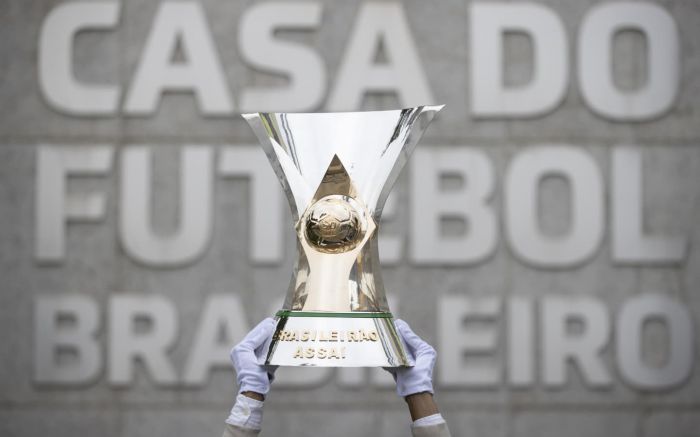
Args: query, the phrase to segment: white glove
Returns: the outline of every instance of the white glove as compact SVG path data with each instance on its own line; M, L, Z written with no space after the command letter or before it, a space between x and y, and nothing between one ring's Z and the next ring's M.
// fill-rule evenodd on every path
M433 367L436 360L436 352L434 348L424 341L413 332L406 322L397 319L394 323L399 334L408 353L414 357L415 365L412 367L398 367L385 369L392 374L396 382L397 388L397 394L401 397L405 397L409 395L424 392L428 392L433 393L432 378Z
M258 364L258 360L255 351L265 344L265 343L272 335L278 322L271 318L266 318L255 327L231 350L230 357L233 365L237 374L237 381L239 389L239 393L250 391L264 395L269 392L271 382L274 378L274 371L276 368L270 367L266 368Z
M229 416L226 420L226 423L246 429L260 430L262 423L264 402L256 400L241 394L239 394L231 411Z

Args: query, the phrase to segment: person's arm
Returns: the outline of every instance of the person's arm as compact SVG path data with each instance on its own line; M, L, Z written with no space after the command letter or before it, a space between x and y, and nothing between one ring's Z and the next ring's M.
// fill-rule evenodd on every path
M440 413L431 393L427 392L422 392L409 395L405 397L405 401L407 402L411 418L414 422L419 419Z
M414 357L415 363L412 367L389 368L397 384L397 394L405 399L412 419L411 430L414 437L450 437L450 433L446 423L440 413L433 396L432 373L437 354L434 348L417 336L403 320L396 320L395 325L406 349Z
M258 364L255 351L264 344L274 331L277 322L273 319L269 318L264 320L249 332L243 340L233 348L230 355L231 361L236 371L238 386L239 390L234 405L226 422L223 437L253 437L259 434L261 427L265 394L269 392L271 382L273 378L273 374Z

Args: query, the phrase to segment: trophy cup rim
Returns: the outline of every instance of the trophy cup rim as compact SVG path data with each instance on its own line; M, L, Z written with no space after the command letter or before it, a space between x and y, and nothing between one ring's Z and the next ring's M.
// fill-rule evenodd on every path
M279 114L302 115L314 116L317 115L333 115L346 114L369 113L380 113L397 112L419 108L424 108L433 110L437 112L443 109L447 104L436 104L434 105L421 105L410 107L406 107L390 109L372 110L346 111L316 111L310 112L302 111L304 112L294 111L267 111L247 112L239 114L244 118L247 119L260 115L258 114Z

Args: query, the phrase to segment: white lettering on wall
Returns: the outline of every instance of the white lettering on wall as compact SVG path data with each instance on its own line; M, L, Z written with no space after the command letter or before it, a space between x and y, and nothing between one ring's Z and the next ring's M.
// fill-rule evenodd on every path
M57 110L73 115L107 115L116 114L121 87L114 85L100 85L81 83L75 77L73 66L73 55L74 41L78 33L86 30L111 29L115 27L119 19L120 9L119 3L110 1L96 2L75 1L60 4L51 10L42 23L38 46L38 76L39 88L47 103Z
M250 186L250 215L249 250L253 261L259 263L278 263L282 261L284 237L283 227L290 225L281 221L284 216L283 210L282 193L278 180L261 148L249 146L238 146L221 148L219 159L219 174L226 178L241 177L248 177Z
M400 2L361 3L335 78L328 79L326 66L318 48L274 35L279 29L300 32L318 31L324 26L321 3L309 1L291 3L274 2L251 5L239 16L237 40L226 40L226 44L237 44L243 63L254 70L286 76L286 85L264 88L253 83L242 85L240 107L247 111L296 111L317 109L324 102L328 82L331 88L325 108L332 111L361 109L366 93L396 93L401 107L435 103L403 6ZM670 13L659 4L620 1L593 6L582 19L576 38L577 76L584 103L599 116L614 121L650 120L668 113L677 97L680 83L680 44L677 25ZM474 2L469 6L469 91L473 116L480 118L524 118L540 116L554 110L566 96L570 78L568 36L560 16L552 9L538 3ZM132 116L154 115L164 91L193 92L202 116L233 115L234 107L229 86L201 4L193 1L165 1L160 4L124 100L123 112ZM72 58L76 35L86 30L118 31L121 4L111 1L97 3L78 1L54 6L41 25L38 47L38 78L40 91L53 109L75 116L117 115L122 86L79 82L76 78ZM618 31L637 30L647 41L646 81L634 90L624 90L615 85L612 72L612 43ZM513 32L525 34L533 44L533 76L526 84L507 86L504 81L504 35ZM176 47L182 48L183 61L172 61ZM385 62L376 61L378 46L384 48Z
M630 298L623 306L617 319L616 336L620 341L616 350L617 361L621 375L626 382L633 387L646 390L665 389L679 385L691 375L695 354L695 344L693 322L689 311L678 302L660 294L645 294ZM645 323L652 320L661 320L667 331L668 352L662 365L654 366L644 361L642 356L643 334Z
M685 259L689 242L686 237L673 236L651 235L644 231L643 208L642 154L640 149L627 146L617 146L612 151L612 170L611 174L612 184L612 245L613 259L617 262L624 264L643 264L678 263Z
M248 178L250 191L249 254L254 263L275 264L282 262L286 232L290 232L278 182L261 150L254 146L220 146L215 175L213 166L214 150L212 146L180 146L178 228L168 236L161 233L151 225L153 185L152 145L120 147L119 185L112 190L86 192L78 187L68 187L68 181L87 176L109 178L115 149L110 146L80 146L42 145L36 151L35 224L34 253L38 263L63 262L66 254L67 223L104 221L109 192L118 192L116 209L119 213L119 239L127 255L138 262L155 267L184 265L199 259L209 248L213 231L214 183L225 184L228 178ZM399 214L395 200L388 201L385 218L399 222L392 232L380 233L383 260L395 265L405 256L402 248L407 244L409 260L417 265L473 265L482 263L495 252L500 234L495 206L493 162L486 154L476 149L461 147L453 149L429 148L416 151L407 193L402 194L401 209L409 214ZM534 146L518 151L507 165L502 192L504 206L500 216L509 247L522 262L542 268L564 268L576 266L593 256L599 249L605 229L604 190L600 167L584 149L567 146ZM610 232L613 260L623 264L679 264L688 257L689 236L672 236L646 230L642 202L642 168L640 151L630 146L617 146L611 153ZM564 233L548 233L541 229L539 203L541 181L550 176L561 176L569 187L570 220Z
M139 115L147 115L155 113L161 97L165 91L186 91L194 93L202 113L206 115L225 115L233 112L233 106L221 64L200 3L187 1L165 1L160 4L149 36L144 48L124 104L125 113ZM173 62L172 58L179 43L184 53L184 62Z
M543 357L542 370L544 383L549 386L563 386L568 381L567 366L568 361L574 363L585 381L592 387L606 387L612 383L612 378L601 357L603 349L609 341L610 325L608 310L599 300L586 296L565 299L560 297L548 296L542 299L541 330L543 337ZM578 332L572 332L571 324L579 324Z
M104 218L106 201L106 196L102 193L75 193L71 194L67 192L67 179L71 176L101 176L107 173L112 165L113 154L111 147L94 145L89 147L45 145L37 147L36 155L35 235L35 256L39 262L61 262L65 257L66 222L99 222Z
M134 379L136 359L140 360L148 371L153 382L159 385L173 385L177 383L177 376L172 362L167 354L175 344L178 333L178 321L175 308L171 300L157 295L116 294L110 298L109 327L109 354L108 379L111 384L117 386L130 385Z
M41 384L50 384L70 386L95 382L102 368L102 359L100 346L96 338L100 323L98 306L92 298L78 294L65 294L55 296L41 295L34 299L34 381ZM60 355L69 355L62 360Z
M244 307L241 303L238 295L230 294L216 294L208 296L205 302L194 339L192 348L185 365L182 379L184 384L192 386L201 386L205 384L212 370L220 368L231 370L231 365L229 355L232 346L242 340L249 330L244 311ZM220 336L223 330L224 335Z
M440 383L449 386L471 386L488 387L496 385L500 381L501 367L496 352L498 333L498 318L501 308L501 299L497 297L481 297L468 299L462 296L449 296L442 296L439 303L438 331L440 360L437 361ZM480 322L478 328L466 329L470 326L470 322ZM464 357L470 355L482 358L477 362Z
M646 2L615 2L596 5L588 11L581 23L578 41L578 74L582 96L589 107L598 114L609 119L623 121L652 119L661 115L670 109L677 95L679 82L679 48L678 33L675 22L669 13L659 5ZM614 84L612 72L612 41L617 32L632 29L642 32L646 38L648 50L647 57L647 78L644 85L633 91L621 90Z
M609 310L598 297L553 295L538 298L518 296L508 298L458 295L442 295L437 298L436 330L438 338L434 341L423 333L418 333L435 345L439 355L435 380L441 387L495 387L501 384L522 388L531 387L535 381L535 363L540 363L540 382L549 387L564 387L576 369L583 384L593 389L612 385L613 366L618 369L623 382L635 389L652 391L665 390L681 385L691 374L695 357L695 340L692 315L682 303L662 293L645 293L622 300L618 312ZM173 303L166 296L118 293L108 300L106 311L101 312L94 297L76 294L37 297L34 301L34 379L35 383L70 387L96 383L104 363L108 363L107 381L114 386L130 386L135 379L135 360L141 360L152 381L158 385L198 387L206 385L212 372L229 372L228 352L257 320L249 319L238 295L212 294L204 302L192 343L177 345L178 315ZM394 388L394 382L385 370L281 367L276 374L275 387L300 389L317 387L335 375L337 383L346 388L364 387L369 379L374 387ZM660 321L665 329L667 349L655 362L648 362L643 351L646 342L645 327L650 321ZM188 346L189 354L179 364L172 359L173 349ZM281 307L281 300L273 303L267 313L273 313ZM613 336L609 316L616 313ZM392 309L398 309L395 297L389 296ZM183 364L182 374L178 377L175 368ZM107 315L108 323L101 322L100 314ZM540 325L536 330L532 322L538 317Z
M493 192L494 186L494 177L491 163L484 153L475 149L461 148L457 150L439 149L417 149L411 161L411 218L411 258L418 264L463 265L482 261L494 252L497 241L496 217L491 207L487 203ZM460 235L445 236L442 231L442 220L445 218L458 220L464 223L464 232ZM460 182L459 187L448 190L441 189L441 180L445 177L457 178Z
M335 85L328 99L327 108L331 111L346 111L361 108L364 95L369 92L397 92L400 106L407 107L437 103L434 99L424 72L407 22L403 5L399 3L378 3L366 2L361 5L347 46L339 67ZM387 64L378 64L374 62L377 46L381 40L388 60Z
M508 349L507 374L511 385L517 387L526 387L531 386L535 378L535 341L534 308L533 299L519 296L510 297L507 308L508 314L507 322L508 328Z
M569 73L568 68L567 36L561 20L554 11L542 5L533 3L493 3L475 2L470 5L469 24L470 31L471 79L469 91L471 96L472 112L476 117L531 117L544 114L554 109L563 99L567 90ZM503 38L506 32L525 32L532 42L534 57L533 61L534 69L530 83L515 87L504 87Z
M268 88L261 87L245 88L241 94L240 101L241 111L248 112L275 111L279 112L298 111L309 111L318 108L323 100L326 90L326 71L324 62L317 52L307 47L275 38L275 30L303 30L316 29L320 25L322 8L319 3L307 2L291 4L272 2L253 5L244 12L239 25L238 42L241 55L251 67L265 71L287 75L289 82L288 86Z
M604 228L604 204L602 176L598 167L590 155L581 149L568 146L542 146L525 150L514 157L506 173L504 187L505 228L509 243L515 255L528 264L545 267L572 266L585 260L596 252L602 240ZM542 232L539 222L538 199L540 182L549 175L561 176L568 182L570 194L571 220L568 232L564 235L548 235Z
M132 146L123 150L121 160L120 210L119 229L125 251L135 260L151 266L175 266L189 263L201 256L208 247L212 232L212 214L213 154L210 147L200 146L186 146L181 149L180 175L179 228L173 235L165 236L154 232L151 224L152 198L152 153L148 148L141 146Z

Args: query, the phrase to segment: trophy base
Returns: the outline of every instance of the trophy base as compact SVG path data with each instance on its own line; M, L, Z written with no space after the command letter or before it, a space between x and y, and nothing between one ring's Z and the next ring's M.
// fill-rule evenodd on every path
M389 367L412 366L413 362L409 358L395 329L391 312L348 312L344 313L330 312L281 310L277 313L278 323L269 345L263 347L260 364L279 366L359 367Z

